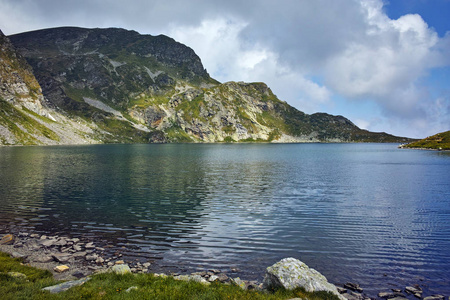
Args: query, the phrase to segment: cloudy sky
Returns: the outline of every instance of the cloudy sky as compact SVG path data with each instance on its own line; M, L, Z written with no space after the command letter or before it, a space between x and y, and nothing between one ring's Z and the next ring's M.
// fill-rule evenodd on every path
M95 27L120 27L152 35L165 34L193 48L200 57L211 76L222 82L231 81L266 82L279 98L307 113L322 112L345 116L362 128L411 137L423 137L450 129L450 0L248 0L244 1L170 0L0 0L0 28L6 35L50 27L66 26Z

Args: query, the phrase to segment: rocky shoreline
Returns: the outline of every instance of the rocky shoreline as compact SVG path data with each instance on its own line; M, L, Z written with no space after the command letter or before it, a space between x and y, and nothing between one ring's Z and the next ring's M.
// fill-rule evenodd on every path
M154 272L151 261L142 262L138 261L124 261L120 252L114 246L97 244L92 241L61 236L22 232L16 234L6 233L0 234L0 251L7 253L16 258L22 258L24 262L31 266L51 271L56 280L79 280L93 274L105 272L114 268L121 270L125 269L133 273L152 273L157 276L171 276L179 280L192 280L207 284L216 281L226 284L233 284L245 289L264 290L271 286L273 282L287 288L292 288L292 281L283 285L281 280L272 276L269 270L281 270L285 272L289 268L291 275L304 267L307 275L313 278L310 282L301 282L306 290L314 291L325 286L323 290L327 290L336 293L341 299L356 300L385 299L396 300L416 299L431 300L445 300L450 298L442 295L424 295L420 285L408 286L403 289L393 289L378 293L377 297L369 297L359 285L354 283L346 283L341 288L327 282L325 277L313 269L309 269L305 264L292 258L284 259L275 265L268 267L264 282L244 280L221 271L212 269L186 274L171 273L167 274ZM288 264L282 267L276 266L283 262ZM282 274L285 278L290 274ZM239 271L232 268L231 272Z

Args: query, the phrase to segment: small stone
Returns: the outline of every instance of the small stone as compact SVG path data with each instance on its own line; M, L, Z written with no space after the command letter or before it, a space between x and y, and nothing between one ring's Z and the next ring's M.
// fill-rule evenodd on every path
M144 269L142 269L142 273L147 273L148 271L148 269L146 268Z
M28 233L24 232L19 232L18 236L21 237L27 237L30 235Z
M91 242L90 242L86 244L85 247L87 249L95 249L95 247L93 243Z
M342 294L346 293L347 291L347 289L340 287L336 286L338 287L336 287L339 293Z
M36 262L43 263L48 263L53 261L55 259L51 256L49 255L46 255L42 256L36 259Z
M121 264L117 265L117 264L111 267L111 271L117 274L121 274L121 275L129 273L131 273L131 270L129 266L125 264Z
M260 285L255 281L251 281L246 283L246 289L249 290L262 290L262 286L261 288Z
M72 272L72 276L79 279L85 277L84 273L80 272L81 271L77 271L73 273Z
M85 259L88 261L92 261L97 259L98 257L98 255L94 254L90 255L86 255Z
M100 247L96 247L94 248L98 251L105 251L105 249Z
M15 239L13 235L12 234L8 234L4 236L3 236L1 240L0 241L0 245L9 245L13 244Z
M147 262L141 265L145 268L146 268L150 267L151 263Z
M40 235L33 233L35 234L30 234L30 237L33 238L38 238L39 236Z
M61 283L60 284L44 288L42 290L48 291L51 293L57 293L65 291L71 288L72 287L81 285L90 280L90 277L86 277L78 280L65 282Z
M113 266L115 264L113 262L109 262L108 261L107 266Z
M238 277L236 278L232 278L231 280L232 284L237 286L244 290L246 290L246 283Z
M14 251L12 253L11 251L11 256L14 258L20 258L24 259L28 257L28 255L22 254L18 252Z
M434 294L436 295L432 295L424 298L423 300L443 300L446 298L442 295Z
M99 257L96 259L96 263L98 264L102 264L104 261L105 260L101 257Z
M344 287L345 288L355 291L362 293L364 289L360 288L359 284L349 282L345 284Z
M47 236L45 235L43 235L39 238L42 240L48 239L47 238Z
M19 278L24 279L28 277L24 274L19 272L8 272L7 274L12 277L15 278Z
M349 300L363 300L363 296L361 294L353 292L349 292L351 293L346 293L341 295L345 297L344 298L348 299Z
M238 268L231 268L231 272L238 272L241 270Z
M132 291L138 290L138 287L134 286L130 287L124 291L127 293L130 293Z
M71 258L70 255L61 253L55 253L57 254L53 254L52 256L56 261L61 263L65 263L69 262L70 258Z
M87 254L88 253L84 251L82 252L78 252L73 254L74 257L85 257Z
M201 276L199 275L192 275L187 277L190 278L187 280L192 281L198 282L203 284L208 285L211 283L207 281ZM183 276L182 274L181 276Z
M422 291L419 289L415 287L410 286L406 286L408 287L405 287L405 292L409 294L421 293Z
M209 282L213 282L220 279L219 278L219 277L215 275L211 275L208 279Z
M49 240L45 239L43 240L42 240L38 243L41 245L45 247L50 247L54 246L54 242L56 241L53 240Z
M378 292L378 297L387 299L388 298L393 298L394 296L394 294L387 292L380 292L379 294Z
M118 265L126 263L122 260L119 260L115 262L115 265Z
M54 243L54 245L59 246L66 246L68 242L63 238L62 238L58 240Z
M416 293L413 295L417 298L421 299L422 297L422 293Z
M59 265L61 266L57 266L54 268L54 272L55 270L56 272L61 273L69 270L69 267L66 265Z
M217 275L219 281L223 283L227 281L229 280L227 279L229 279L227 275L223 273L221 273Z
M210 269L207 271L213 272L211 273L217 274L221 273L221 271L217 269Z

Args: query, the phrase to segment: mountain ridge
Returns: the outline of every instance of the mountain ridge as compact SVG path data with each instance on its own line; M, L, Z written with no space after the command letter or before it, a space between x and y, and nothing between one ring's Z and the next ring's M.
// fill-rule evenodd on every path
M91 129L82 135L87 136L89 141L95 143L197 142L406 142L412 139L393 136L385 133L374 133L359 128L343 116L334 116L324 113L306 114L279 99L265 83L220 82L210 77L196 53L190 48L166 36L142 35L136 32L119 28L93 29L74 27L57 27L8 36L19 55L24 57L33 70L34 75L42 88L44 109L52 110L72 120L78 120Z

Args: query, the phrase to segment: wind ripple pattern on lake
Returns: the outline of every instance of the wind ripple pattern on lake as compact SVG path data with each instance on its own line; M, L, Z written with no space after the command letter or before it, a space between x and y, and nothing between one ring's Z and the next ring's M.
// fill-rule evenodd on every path
M0 224L6 227L19 227L40 232L90 236L114 241L115 245L128 247L130 258L147 258L183 271L210 268L226 269L232 266L239 267L244 277L260 279L266 267L285 257L296 257L322 273L333 283L356 281L371 292L418 283L424 285L428 292L450 294L450 156L448 152L400 150L391 144L241 144L237 145L219 144L184 145L108 145L65 147L16 147L0 148Z

